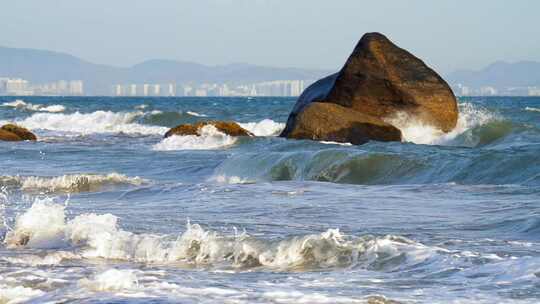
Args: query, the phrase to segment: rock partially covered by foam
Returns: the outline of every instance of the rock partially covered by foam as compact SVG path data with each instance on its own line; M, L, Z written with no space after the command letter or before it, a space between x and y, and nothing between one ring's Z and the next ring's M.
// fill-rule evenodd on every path
M9 141L20 141L29 140L33 141L37 140L37 138L33 133L26 129L22 127L12 124L6 124L0 128L0 140Z
M171 129L165 134L165 138L169 137L173 135L185 136L190 135L200 136L200 130L204 127L208 125L212 125L220 132L230 136L253 136L253 134L245 129L235 122L229 121L207 121L203 122L198 122L194 124L183 124L178 126Z
M391 140L400 141L401 137L384 121L391 121L395 116L404 114L411 119L436 128L448 133L456 126L458 114L457 101L447 83L421 60L405 50L398 47L382 34L376 33L369 33L364 35L345 64L341 71L318 81L311 86L301 95L289 117L286 127L281 136L290 138L328 140L343 142L362 143L368 140L386 141ZM391 133L369 131L373 128L378 130L382 126ZM341 131L336 133L338 126ZM328 113L319 113L324 110Z

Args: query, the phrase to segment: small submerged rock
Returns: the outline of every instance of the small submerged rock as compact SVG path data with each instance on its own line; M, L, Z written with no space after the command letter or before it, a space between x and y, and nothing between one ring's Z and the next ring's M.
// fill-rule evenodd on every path
M0 140L7 141L20 141L29 140L33 141L37 140L37 137L31 132L25 128L12 124L6 124L0 128Z
M178 126L171 129L165 134L165 138L169 137L173 135L177 135L181 136L192 135L199 136L200 134L199 130L204 127L208 125L212 125L219 131L227 135L232 136L254 136L252 133L243 128L235 122L229 121L206 121L204 122L198 122L194 124L183 124Z
M370 140L385 141L401 141L401 131L387 122L399 115L405 115L410 119L439 129L444 132L449 132L456 126L458 115L457 101L447 83L421 60L405 50L398 47L381 33L368 33L363 36L344 66L338 73L331 75L316 82L305 90L298 100L288 119L286 127L280 136L290 138L323 140L361 144Z

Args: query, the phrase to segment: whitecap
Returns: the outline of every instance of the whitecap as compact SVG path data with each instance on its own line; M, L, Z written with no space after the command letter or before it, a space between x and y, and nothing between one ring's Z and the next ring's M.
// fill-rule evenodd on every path
M540 112L540 108L530 107L526 107L525 110L527 111L536 112Z
M19 121L15 121L17 124L32 130L40 130L38 129L86 134L99 133L120 133L149 135L156 134L164 134L169 128L154 126L142 125L135 122L136 119L145 114L141 112L121 112L97 111L90 113L83 113L77 112L69 114L53 113L36 113L29 117Z
M44 112L56 113L63 112L65 111L65 107L62 105L51 105L49 106L44 106L40 108L39 107L39 111Z
M47 105L49 106L44 105L27 103L25 101L21 100L14 100L16 101L3 103L2 105L6 107L12 107L18 109L23 109L29 111L49 112L53 113L64 112L66 108L62 105Z
M110 269L96 275L90 279L83 279L79 280L79 285L93 291L119 291L132 289L136 289L139 285L137 277L134 270L124 270Z
M11 286L0 284L0 303L12 304L21 303L25 303L35 298L45 294L42 290L34 289L28 287L18 286Z
M426 246L403 237L390 235L381 237L367 236L360 237L343 235L338 229L330 229L322 233L296 236L273 240L252 237L245 232L228 235L205 229L200 225L188 223L186 231L176 238L152 234L136 234L119 228L118 218L111 214L85 214L79 215L70 220L66 219L65 207L49 201L36 201L30 208L16 219L15 227L7 233L4 241L10 248L19 247L42 248L75 248L79 251L77 256L88 259L98 258L150 263L183 263L202 266L223 265L240 268L265 267L278 270L298 270L354 266L373 267L389 270L416 264L437 257L442 249ZM402 261L398 264L392 262L392 256Z
M207 117L207 115L198 113L193 111L187 111L186 113L189 115L197 117Z
M254 181L237 176L218 175L216 176L211 178L210 180L218 183L225 184L252 184L256 182Z
M208 150L224 148L232 145L236 142L236 138L223 133L218 130L212 125L206 125L199 129L199 136L195 135L191 135L183 136L175 135L165 138L160 142L153 146L153 150L160 151L189 150Z
M137 186L149 182L139 177L129 177L125 175L116 173L110 173L105 175L95 174L71 174L54 177L28 176L0 176L0 185L19 187L24 191L29 192L44 192L48 193L61 192L87 192L96 191L106 186L119 185L132 185Z
M264 120L257 122L239 123L240 126L254 134L256 136L277 136L285 128L285 124L276 122L270 119L264 119Z
M403 141L419 144L438 145L444 145L466 131L477 126L483 125L492 121L499 119L495 114L481 108L477 107L470 103L461 103L459 106L459 114L456 127L450 132L446 133L439 129L431 125L426 124L415 118L410 116L403 112L397 114L390 118L386 119L386 121L400 129L402 133Z

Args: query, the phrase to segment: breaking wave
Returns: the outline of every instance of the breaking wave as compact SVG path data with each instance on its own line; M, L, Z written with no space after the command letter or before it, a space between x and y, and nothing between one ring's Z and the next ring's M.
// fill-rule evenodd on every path
M160 151L187 150L207 150L218 149L230 146L236 143L237 139L219 131L212 125L206 125L199 130L199 136L195 135L191 135L183 136L175 135L165 138L160 143L153 145L153 150Z
M228 235L205 229L201 225L188 223L185 231L177 237L151 234L136 234L119 228L118 218L111 214L83 214L67 220L65 206L53 203L49 200L37 200L30 208L16 218L15 226L5 236L4 243L8 248L67 249L75 251L72 255L65 254L61 258L70 259L87 259L98 258L147 263L183 263L187 265L248 269L256 267L264 267L279 270L302 270L350 267L359 267L374 270L395 270L408 265L415 265L435 257L446 250L435 247L429 247L403 237L390 235L378 237L369 235L361 236L346 236L337 229L330 229L319 234L292 236L274 240L254 237L245 232ZM98 282L109 282L108 277L118 277L118 273L111 273L97 278Z
M285 124L276 122L270 119L264 119L263 121L257 122L239 123L240 126L254 134L256 136L278 136L285 127Z
M389 119L387 121L401 130L404 141L417 144L440 145L452 145L452 141L462 134L474 128L480 127L493 122L501 121L502 119L493 113L487 110L474 105L470 103L459 103L459 114L456 127L451 132L446 133L430 125L427 125L416 119L408 116L404 113L400 113Z
M197 117L207 117L207 115L198 113L193 111L187 111L186 114Z
M41 192L50 193L65 192L69 193L84 192L93 192L98 191L106 187L117 185L132 185L137 186L148 182L140 177L128 177L124 175L116 173L111 173L106 175L92 174L81 174L65 175L57 177L21 176L0 176L0 186L13 187L17 187L26 192Z
M18 286L11 286L0 284L0 303L4 303L8 304L15 303L24 303L32 299L40 296L46 293L42 291L37 289L33 289L28 287Z
M526 107L525 110L527 111L536 112L540 112L540 108L530 107Z
M190 111L184 112L168 111L164 112L162 111L156 110L146 114L140 119L144 124L161 126L168 127L174 127L181 124L195 123L195 122L199 121L201 117L207 117L205 115Z
M21 100L15 100L15 101L3 103L2 105L6 107L10 107L29 111L44 112L56 113L65 111L65 107L62 105L47 105L49 106L44 105L27 103L25 101Z
M83 113L77 112L69 114L55 113L37 113L27 118L15 122L20 125L29 129L36 130L42 129L47 130L69 132L85 134L100 133L120 133L149 135L156 134L164 134L168 129L164 127L144 125L136 123L136 119L145 114L142 112L121 112L98 111L90 113Z

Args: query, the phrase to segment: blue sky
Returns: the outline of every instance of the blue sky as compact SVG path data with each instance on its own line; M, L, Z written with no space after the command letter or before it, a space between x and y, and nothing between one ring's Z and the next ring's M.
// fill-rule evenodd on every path
M0 45L13 47L36 48L67 52L93 62L123 66L131 65L145 60L158 58L191 61L214 65L241 62L273 66L337 69L341 66L362 34L371 31L381 31L399 45L409 50L442 72L465 68L477 69L495 61L540 60L540 1L530 0L503 1L499 0L454 1L440 0L363 1L355 0L175 0L12 0L1 3L0 18Z

